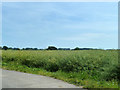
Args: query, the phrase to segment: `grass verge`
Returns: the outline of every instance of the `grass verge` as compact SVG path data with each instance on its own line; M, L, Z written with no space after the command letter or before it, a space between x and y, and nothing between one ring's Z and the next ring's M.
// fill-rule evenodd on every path
M21 64L14 61L12 62L7 62L3 61L2 63L2 67L3 69L12 70L23 72L28 73L40 75L48 76L58 79L62 80L71 84L73 84L81 87L82 85L84 89L85 88L118 88L118 83L117 81L113 79L112 81L100 80L98 82L97 78L96 80L91 78L95 77L94 78L96 77L92 76L94 77L89 77L89 73L88 75L87 73L82 71L83 72L64 72L59 70L55 72L51 72L46 70L42 68L37 68L29 67L25 65L21 65ZM87 77L89 78L86 78Z

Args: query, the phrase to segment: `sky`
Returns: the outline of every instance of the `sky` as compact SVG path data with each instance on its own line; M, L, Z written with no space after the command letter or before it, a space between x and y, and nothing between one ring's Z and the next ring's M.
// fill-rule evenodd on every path
M117 2L4 2L2 5L2 45L6 45L10 47L17 47L21 48L25 47L40 48L46 48L49 46L53 46L67 48L73 48L77 47L86 48L100 48L104 49L109 48L113 49L114 48L118 48L118 9Z

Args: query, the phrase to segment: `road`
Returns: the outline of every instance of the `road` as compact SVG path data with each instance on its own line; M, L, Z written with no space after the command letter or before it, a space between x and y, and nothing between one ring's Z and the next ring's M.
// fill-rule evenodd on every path
M19 72L16 71L2 70L2 76L0 76L1 79L2 77L2 88L81 88L74 85L70 84L69 84L63 81L59 80L53 78L40 75L31 74Z

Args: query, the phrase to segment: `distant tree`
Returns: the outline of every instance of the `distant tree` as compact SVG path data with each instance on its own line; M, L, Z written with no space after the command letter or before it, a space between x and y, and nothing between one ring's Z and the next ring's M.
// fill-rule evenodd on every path
M3 46L3 50L7 50L9 48L7 46Z
M2 49L1 45L0 47L0 51Z
M94 50L91 48L81 48L84 50Z
M56 50L70 50L70 48L59 48Z
M19 48L17 48L17 50L22 50Z
M33 50L39 50L37 48L33 48Z
M38 48L22 48L22 50L38 50Z
M47 50L56 50L58 49L54 46L48 46Z
M26 48L23 50L32 50L32 48Z
M20 50L20 48L13 48L13 50Z
M37 49L40 50L45 50L43 49Z
M12 50L14 48L10 47L8 49Z
M25 50L25 48L22 48L22 50Z
M73 50L81 50L79 49L81 48L77 47Z

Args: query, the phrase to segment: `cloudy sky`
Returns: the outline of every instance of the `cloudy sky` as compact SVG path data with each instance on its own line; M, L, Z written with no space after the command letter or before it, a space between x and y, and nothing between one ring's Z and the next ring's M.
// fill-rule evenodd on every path
M118 15L118 11L117 2L105 2L95 2L97 3L89 2L75 2L77 3L69 2L56 2L58 3L52 2L35 2L37 3L32 2L30 3L26 2L20 3L21 2L16 3L11 2L7 3L8 2L2 4L2 11L3 9L2 16L2 45L7 45L7 46L23 48L24 47L29 47L46 48L51 45L53 46L60 47L68 47L72 48L79 47L83 47L104 48L118 48L118 18L117 20Z

